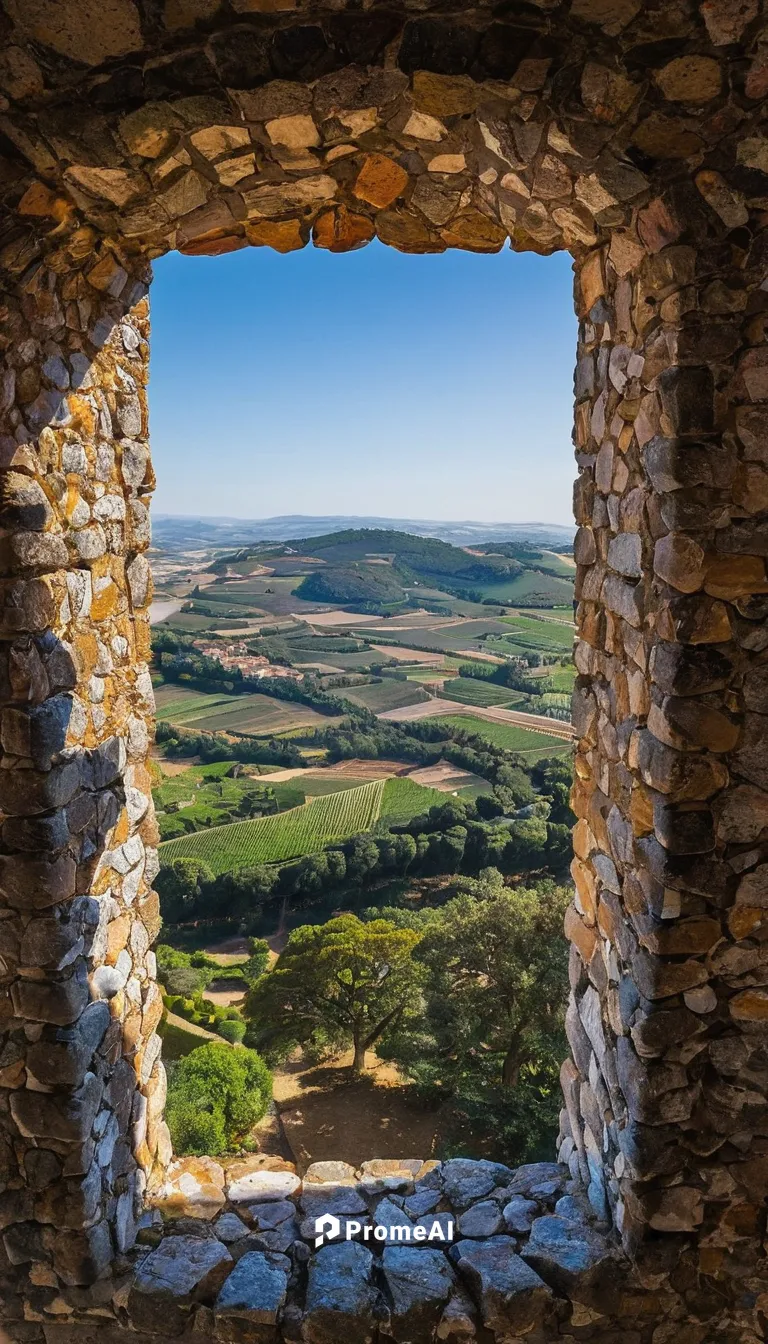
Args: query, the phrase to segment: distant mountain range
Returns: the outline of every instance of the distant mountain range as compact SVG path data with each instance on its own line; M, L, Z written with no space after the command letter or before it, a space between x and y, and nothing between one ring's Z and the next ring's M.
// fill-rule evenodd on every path
M450 521L340 515L336 516L287 515L252 520L224 517L202 517L153 514L153 538L155 546L173 549L232 548L262 541L286 541L296 537L313 537L353 528L393 529L414 535L439 539L460 546L486 542L531 542L544 547L561 548L572 543L575 527L541 522L513 523L487 523L468 520Z

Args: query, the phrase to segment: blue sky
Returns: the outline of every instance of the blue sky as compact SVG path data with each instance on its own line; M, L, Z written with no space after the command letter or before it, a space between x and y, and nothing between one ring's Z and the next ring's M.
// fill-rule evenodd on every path
M280 514L374 514L445 519L571 523L572 447L572 372L576 335L570 258L564 253L547 258L504 251L491 257L455 251L412 257L374 243L356 252L335 256L312 247L282 257L267 248L249 248L220 258L185 258L173 253L156 262L152 293L151 430L158 485L154 508L159 512L259 518Z

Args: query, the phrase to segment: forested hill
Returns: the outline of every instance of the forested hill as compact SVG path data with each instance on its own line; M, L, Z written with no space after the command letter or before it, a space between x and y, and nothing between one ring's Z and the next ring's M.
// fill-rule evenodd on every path
M216 560L211 568L223 576L235 569L244 574L247 563L261 564L276 575L305 575L293 591L304 601L363 605L367 608L390 606L395 607L415 598L407 590L418 586L483 601L495 596L487 590L510 585L527 571L556 578L560 583L571 575L561 556L524 542L481 543L471 548L463 548L439 539L415 535L392 529L363 528L341 530L315 537L296 538L280 543L268 542L250 546ZM568 589L556 595L568 602Z
M379 529L356 529L334 533L316 539L293 541L287 544L296 549L309 548L309 553L336 565L358 561L369 562L381 559L387 562L407 581L423 581L448 578L468 582L486 582L513 577L523 569L519 561L505 556L486 557L473 554L464 549L438 539L420 537L401 532Z

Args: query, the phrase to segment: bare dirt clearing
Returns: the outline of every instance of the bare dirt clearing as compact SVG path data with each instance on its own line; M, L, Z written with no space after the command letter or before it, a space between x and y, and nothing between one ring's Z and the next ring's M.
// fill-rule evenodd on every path
M214 981L204 990L204 997L216 1005L222 1007L228 1007L241 1004L247 991L247 985L245 981L240 982L228 981ZM221 988L215 988L218 984Z
M378 645L372 645L373 650L380 655L390 658L394 658L403 663L422 663L432 665L443 665L445 655L438 652L434 653L407 648L397 645Z
M458 651L458 656L462 656L471 659L492 663L498 665L502 665L507 660L499 656L475 650L466 649Z
M435 788L441 791L450 792L482 782L479 776L473 773L462 770L445 761L441 761L432 766L419 768L411 772L408 776L412 781L425 787Z
M339 610L332 610L327 612L292 613L297 620L301 620L312 626L320 626L371 625L371 616L359 613L347 612Z
M171 760L160 756L153 753L152 758L157 763L163 774L169 777L175 777L184 773L192 767L201 763L201 759L198 755L187 758L178 758Z
M309 1067L301 1058L289 1061L274 1074L274 1094L284 1133L300 1173L312 1162L342 1159L358 1167L374 1153L381 1158L398 1158L404 1155L428 1158L433 1154L439 1137L439 1113L415 1108L406 1099L407 1091L397 1070L380 1060L370 1051L367 1057L369 1071L359 1080L349 1081L350 1051L331 1062Z

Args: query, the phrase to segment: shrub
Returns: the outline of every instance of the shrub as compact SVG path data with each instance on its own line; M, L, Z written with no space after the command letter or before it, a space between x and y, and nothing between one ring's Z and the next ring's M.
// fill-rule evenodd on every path
M265 1113L272 1093L272 1077L264 1062L256 1052L245 1048L233 1050L228 1045L211 1043L197 1048L179 1062L170 1081L166 1114L176 1153L207 1153L214 1156L234 1146Z
M232 1044L241 1044L245 1036L246 1024L242 1019L237 1020L233 1018L229 1018L218 1023L217 1028L219 1035Z

